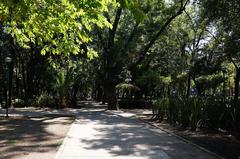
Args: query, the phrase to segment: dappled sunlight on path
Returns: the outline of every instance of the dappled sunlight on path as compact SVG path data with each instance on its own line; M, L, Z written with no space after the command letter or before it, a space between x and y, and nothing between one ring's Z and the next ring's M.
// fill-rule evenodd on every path
M11 117L7 119L5 118L0 119L0 159L26 159L41 158L48 159L53 158L56 152L56 149L62 141L69 127L72 122L72 118L62 116L50 115L45 116L28 118L30 117ZM60 127L62 131L55 131L59 129Z
M192 158L201 159L214 159L215 157L197 148L162 131L131 117L131 114L126 114L118 112L110 113L104 108L99 108L97 103L88 103L89 107L85 107L77 113L77 118L75 122L72 126L63 144L56 155L56 159L87 158L115 158L119 159L123 158L134 159L158 159L181 158L188 159Z

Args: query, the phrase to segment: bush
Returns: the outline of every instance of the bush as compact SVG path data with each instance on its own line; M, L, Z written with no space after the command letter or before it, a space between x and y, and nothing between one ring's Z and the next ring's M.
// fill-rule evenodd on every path
M169 98L163 98L159 99L153 102L153 117L154 117L159 120L161 121L166 117L169 105Z
M53 108L56 107L56 103L53 97L48 95L49 94L43 93L41 95L36 98L34 105L38 107L49 107Z
M205 113L205 104L203 99L201 98L193 98L188 102L190 102L189 107L190 105L190 109L189 112L190 110L189 123L190 127L193 129L200 127L202 127L204 124L206 120Z
M217 128L222 127L223 124L221 122L222 119L221 118L223 117L226 110L226 105L227 103L223 100L225 99L219 98L211 97L206 99L206 106L207 122L207 126L211 128Z

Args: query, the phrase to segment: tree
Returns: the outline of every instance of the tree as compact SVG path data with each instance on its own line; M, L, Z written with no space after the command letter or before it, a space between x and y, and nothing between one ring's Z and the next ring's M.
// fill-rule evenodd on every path
M145 12L146 16L151 18L152 11L149 7L148 3L153 4L161 4L163 8L157 8L160 6L156 6L155 11L155 20L151 23L146 22L148 21L142 21L134 20L131 14L133 12L124 12L125 17L121 19L123 16L123 8L121 6L114 11L110 12L112 15L104 14L113 27L104 33L98 30L98 35L99 41L102 47L101 49L103 58L104 78L105 79L104 90L108 100L109 109L117 109L116 104L117 100L116 99L115 87L117 84L119 79L117 78L123 67L127 65L128 69L132 71L144 60L146 56L150 49L164 32L170 23L184 11L189 1L182 1L174 3L171 5L166 5L165 1L157 0L153 2L147 1L141 5L139 4L140 9ZM151 27L151 24L157 25L157 23L160 24L160 29L153 30L152 33L146 34L143 31L145 26ZM144 41L140 40L142 36L145 37ZM141 43L144 47L139 50ZM160 16L159 15L160 12L165 13ZM146 46L142 43L147 42Z
M43 54L50 52L53 54L60 54L62 53L67 54L72 53L76 54L81 52L80 44L89 42L90 40L88 33L92 28L93 25L98 25L99 27L110 26L103 16L101 12L106 11L108 2L107 0L95 0L93 1L89 0L80 2L76 0L69 0L45 1L47 0L39 1L29 0L27 1L5 0L0 2L0 18L1 22L5 25L5 30L16 40L19 45L27 48L31 43L35 44L36 40L42 47L41 52Z
M219 46L223 44L223 50L226 56L225 57L231 62L232 62L235 67L236 72L235 75L235 88L234 99L237 100L239 96L239 92L240 70L240 65L239 67L240 59L239 60L240 53L239 43L240 35L240 30L238 25L240 22L238 16L240 12L239 7L240 9L240 4L238 0L226 1L221 0L219 1L211 0L213 1L202 1L201 3L204 7L205 8L202 14L206 14L208 16L209 20L212 24L217 30L219 37L219 33L223 38L223 40L220 40Z

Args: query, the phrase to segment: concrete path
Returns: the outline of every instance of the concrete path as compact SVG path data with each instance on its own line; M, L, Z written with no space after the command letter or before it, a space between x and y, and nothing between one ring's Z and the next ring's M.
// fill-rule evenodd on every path
M127 159L197 159L215 159L218 158L204 151L162 131L140 121L134 118L129 114L122 113L114 114L108 112L103 109L82 109L76 114L77 118L70 129L64 141L54 159Z

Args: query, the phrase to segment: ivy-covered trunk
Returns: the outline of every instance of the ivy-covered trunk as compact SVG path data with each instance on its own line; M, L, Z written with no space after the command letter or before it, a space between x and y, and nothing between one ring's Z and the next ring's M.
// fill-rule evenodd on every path
M238 100L239 93L239 89L240 75L240 68L237 68L236 71L235 82L234 95L234 100Z

